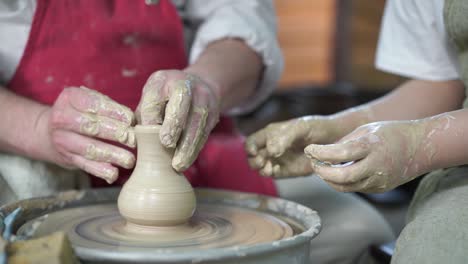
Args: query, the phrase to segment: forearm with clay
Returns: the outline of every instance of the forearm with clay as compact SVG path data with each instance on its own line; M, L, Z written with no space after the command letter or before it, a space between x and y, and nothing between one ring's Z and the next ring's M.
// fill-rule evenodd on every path
M400 120L410 120L419 119L458 109L462 104L464 97L464 87L462 83L457 80L434 82L435 81L413 80L408 80L388 94L382 97L365 104L345 110L329 117L333 119L339 124L344 136L361 125L379 121Z
M247 98L253 94L259 83L262 74L263 64L261 57L256 53L241 40L235 39L225 39L211 43L194 64L190 65L185 71L200 77L210 84L211 82L213 88L220 99L221 106L221 110L224 111L242 103Z
M468 121L468 109L464 109L442 114L422 120L425 124L425 134L419 150L416 154L413 164L415 174L420 174L432 171L432 170L468 164Z
M393 91L383 97L357 107L351 108L330 116L339 125L342 137L361 125L378 121L399 120L410 120L419 119L459 109L464 99L464 86L460 81L456 80L433 82L435 81L414 80L410 80L405 82Z
M247 141L246 148L249 155L249 162L252 167L259 170L262 175L277 177L306 176L315 171L303 153L304 148L310 144L331 144L350 133L360 126L377 121L394 120L409 120L427 117L459 108L464 98L464 91L462 83L457 81L434 82L418 80L412 80L406 82L386 96L357 107L352 108L329 116L309 116L272 124L250 136Z
M458 110L423 119L407 121L388 121L372 123L358 128L334 144L324 145L311 144L305 150L306 155L311 159L314 171L334 188L340 191L381 192L390 190L423 174L437 169L460 165L468 163L468 154L466 150L468 146L468 126L465 121L468 117L468 110Z

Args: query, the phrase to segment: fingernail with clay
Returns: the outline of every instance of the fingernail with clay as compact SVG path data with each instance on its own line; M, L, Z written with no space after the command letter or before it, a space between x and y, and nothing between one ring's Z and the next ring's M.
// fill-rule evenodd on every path
M255 158L255 162L257 166L262 167L265 165L265 158L262 156L256 156Z
M112 184L117 179L118 173L117 169L115 168L103 168L102 171L102 177L108 184Z
M130 128L128 131L127 141L127 145L130 147L134 148L136 145L136 140L135 135L134 128Z
M133 168L135 164L135 158L131 155L122 155L120 159L120 160L123 164L123 166L124 168L129 169Z
M171 136L168 134L164 135L161 139L161 143L166 147L171 148L175 147L175 144L174 144L172 136Z
M252 155L257 155L258 153L257 148L255 144L251 143L248 142L246 145L246 149L249 154Z
M305 155L309 158L313 158L311 159L315 158L313 156L313 146L309 146L311 145L307 146L304 150Z
M119 142L130 147L135 147L135 136L133 128L123 127L117 130L114 136L115 139Z
M267 176L271 176L273 172L273 166L271 162L272 161L267 161L267 162L264 168L264 171Z
M174 156L173 160L172 161L172 166L175 170L179 172L184 170L185 168L183 167L185 167L184 163L183 163L181 158L177 156Z
M273 175L277 177L281 175L280 174L281 170L280 165L276 164L275 166L274 164L273 171Z
M270 155L271 155L276 158L281 156L283 154L281 148L277 145L276 141L275 143L267 145L267 149Z

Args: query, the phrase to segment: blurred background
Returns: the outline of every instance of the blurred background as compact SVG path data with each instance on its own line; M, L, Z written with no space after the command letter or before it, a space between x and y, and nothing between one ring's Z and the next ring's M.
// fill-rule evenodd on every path
M263 127L269 123L305 115L322 114L330 114L374 99L383 95L404 81L401 77L377 71L374 66L375 53L379 34L380 23L384 9L385 0L275 0L278 19L279 39L285 60L285 70L274 95L253 113L238 118L238 127L247 135ZM361 195L382 212L398 234L403 227L406 209L417 182L413 182L388 193L376 195Z
M278 22L279 40L285 60L285 69L274 96L255 112L239 119L239 124L244 133L249 134L271 122L288 119L307 114L329 114L369 100L384 94L403 81L400 77L377 71L374 67L374 60L381 19L385 4L385 0L275 0Z

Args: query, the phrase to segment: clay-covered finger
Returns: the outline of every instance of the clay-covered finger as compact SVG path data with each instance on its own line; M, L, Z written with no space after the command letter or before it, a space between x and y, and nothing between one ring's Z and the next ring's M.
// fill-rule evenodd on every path
M369 172L370 169L367 163L367 160L363 160L358 162L341 165L336 165L324 163L319 161L313 160L312 164L314 172L320 176L323 179L330 182L341 185L347 185L356 183L361 181L369 177L370 173Z
M254 157L248 158L248 163L251 168L255 170L257 170L261 168L263 167L261 166L256 165L258 164L257 158L259 159L263 158L261 157L256 156Z
M275 124L269 126L267 138L266 147L270 156L276 157L280 157L287 150L292 147L295 142L299 140L304 140L306 130L305 132L304 126L296 125L298 121L295 120L291 121Z
M268 160L263 168L259 171L261 175L270 177L273 176L273 165L271 161L269 160Z
M116 102L107 96L98 92L94 90L89 89L83 86L78 88L74 87L66 88L63 93L67 96L71 104L74 108L80 112L90 113L118 120L128 125L134 124L135 120L134 114L132 110L126 106L120 104Z
M98 117L91 114L90 115L82 114L78 119L79 128L75 128L75 132L76 131L85 135L91 136L103 139L115 141L121 143L130 147L135 147L135 139L134 130L130 127L113 119L111 119L104 117Z
M281 171L281 166L278 164L277 164L273 166L273 176L277 177L281 177L282 176Z
M293 160L282 160L282 162L278 162L277 164L273 163L274 164L273 169L273 176L276 178L287 178L303 176L307 176L313 173L313 171L310 160L304 156Z
M63 149L68 152L82 156L89 160L114 164L127 169L133 168L135 164L135 156L127 150L92 138L64 130L60 130L53 133L55 144L60 144L61 149Z
M276 157L280 157L292 144L294 140L294 135L285 131L285 133L284 134L280 133L271 133L268 137L266 147L270 156Z
M257 170L264 167L267 160L266 151L265 149L261 149L256 156L253 156L248 159L250 167Z
M137 118L139 123L143 125L154 125L163 123L164 113L166 106L166 104L169 98L167 92L164 88L166 83L167 78L167 74L163 71L159 71L151 75L148 79L146 83L143 88L142 96L139 104L137 108Z
M108 163L89 160L79 155L72 154L70 158L74 165L84 171L90 174L105 180L110 184L114 182L118 177L118 169L110 164Z
M245 148L248 154L252 156L253 156L257 155L259 150L265 148L266 144L266 140L267 132L265 128L256 132L251 135L246 139Z
M333 164L344 163L352 161L357 161L364 158L368 155L371 150L371 145L366 142L367 141L357 139L359 140L352 140L340 143L325 145L320 145L312 144L308 146L304 149L305 154L310 158L318 160L324 162L332 163Z
M172 165L174 169L178 171L182 171L188 168L194 161L197 157L200 151L207 139L210 129L207 128L208 110L206 107L195 107L190 108L189 116L186 127L182 134L180 141L177 147L172 161Z
M277 178L293 177L297 176L297 175L290 171L290 170L287 165L283 165L275 164L273 167L273 172L272 177Z
M111 118L90 113L82 113L70 108L63 111L57 111L52 114L52 126L57 129L64 129L89 136L118 142L131 147L135 147L135 136L133 128L127 124Z
M182 131L185 126L188 116L190 108L191 102L191 82L188 80L178 80L169 83L171 94L165 110L165 114L163 123L161 128L160 137L161 142L165 147L172 148L176 147L178 141Z

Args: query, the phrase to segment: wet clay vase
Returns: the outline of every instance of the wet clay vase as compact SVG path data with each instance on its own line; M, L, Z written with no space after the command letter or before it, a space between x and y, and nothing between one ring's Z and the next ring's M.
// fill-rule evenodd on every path
M122 216L129 222L126 223L148 226L171 226L185 223L193 215L196 204L196 198L192 187L185 177L173 169L171 163L173 151L167 149L161 145L159 138L160 125L146 126L137 125L135 129L137 144L137 161L135 169L127 182L123 186L118 198L118 208Z

